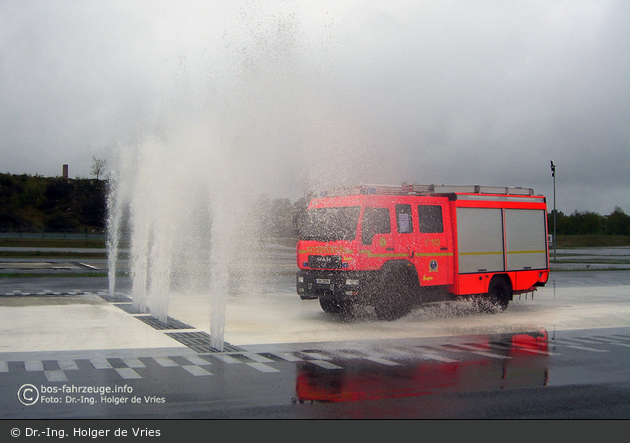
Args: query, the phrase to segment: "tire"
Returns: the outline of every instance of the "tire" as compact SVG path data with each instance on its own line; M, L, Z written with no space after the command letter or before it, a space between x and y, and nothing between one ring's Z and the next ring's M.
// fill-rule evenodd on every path
M395 273L390 273L383 278L383 282L380 286L378 293L373 295L373 300L372 305L379 320L393 321L408 315L411 311L413 306L412 299L411 280L405 276L398 277Z
M319 299L320 305L323 311L330 314L338 314L347 315L351 312L352 304L345 300L338 300L329 298L321 297Z
M511 286L502 278L494 278L491 282L487 294L481 295L475 298L474 303L475 307L481 312L490 313L499 313L505 311L511 298Z

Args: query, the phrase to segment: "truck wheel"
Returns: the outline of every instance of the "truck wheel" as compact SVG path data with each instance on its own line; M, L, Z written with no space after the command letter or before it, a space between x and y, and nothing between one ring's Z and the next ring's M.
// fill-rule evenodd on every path
M403 317L410 313L412 309L412 300L410 294L411 293L409 280L405 278L397 278L395 274L385 277L384 282L375 298L372 304L378 319L383 320L392 321Z
M487 294L478 296L474 301L474 304L477 309L482 312L493 313L499 313L504 311L508 306L511 295L511 289L507 282L501 278L496 278L491 281L488 292Z
M321 297L323 298L319 298L320 305L323 311L330 314L341 314L348 315L351 311L351 305L348 301L342 300L337 300L329 298L325 298Z

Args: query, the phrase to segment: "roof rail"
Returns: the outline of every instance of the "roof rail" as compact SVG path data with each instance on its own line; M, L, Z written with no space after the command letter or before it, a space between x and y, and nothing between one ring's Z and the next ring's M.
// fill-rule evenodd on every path
M440 194L465 193L476 194L487 194L510 195L533 196L535 191L531 188L513 187L500 187L473 185L435 185L409 184L404 182L400 185L373 185L367 184L351 187L331 189L320 194L321 197L331 197L357 194L382 195L417 195Z

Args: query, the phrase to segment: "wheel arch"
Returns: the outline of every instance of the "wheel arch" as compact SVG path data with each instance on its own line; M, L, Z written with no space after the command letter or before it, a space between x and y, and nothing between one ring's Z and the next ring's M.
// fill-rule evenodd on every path
M410 283L417 283L419 286L419 278L416 267L413 263L408 260L404 259L397 259L393 260L389 260L382 265L381 272L383 276L390 275L396 275L402 278L408 278L412 280Z
M505 284L509 292L508 300L513 300L514 285L511 278L509 274L499 273L501 274L494 274L489 283L487 288L487 292L489 292L493 285L502 282Z

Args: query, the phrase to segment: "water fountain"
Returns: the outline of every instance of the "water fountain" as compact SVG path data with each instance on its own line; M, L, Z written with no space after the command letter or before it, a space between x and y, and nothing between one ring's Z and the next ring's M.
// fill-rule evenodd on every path
M303 168L303 174L320 183L338 179L340 169L349 180L354 179L347 164L365 164L370 160L358 150L354 130L348 132L348 120L335 114L336 106L327 103L320 85L328 83L312 73L321 71L309 65L309 44L301 38L298 21L292 16L276 15L236 29L245 29L226 44L220 61L209 60L205 74L198 77L189 74L184 57L174 95L161 103L160 116L152 127L144 131L134 146L122 146L118 171L113 180L109 200L109 231L110 293L114 291L122 209L129 207L131 236L130 252L133 308L166 322L174 286L205 292L210 299L210 331L213 348L223 350L226 304L230 274L236 258L234 252L254 243L250 227L256 223L246 203L280 183L296 168ZM345 149L344 157L333 155L339 149Z

